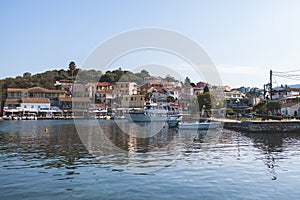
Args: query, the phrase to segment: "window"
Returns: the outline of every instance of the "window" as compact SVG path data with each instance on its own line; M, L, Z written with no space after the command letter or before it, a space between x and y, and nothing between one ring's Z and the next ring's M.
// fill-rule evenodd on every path
M38 108L39 109L42 107L39 105Z
M12 97L14 97L14 92L11 92L10 95Z
M27 108L27 105L24 105L23 108Z
M31 105L32 110L34 107L34 105Z

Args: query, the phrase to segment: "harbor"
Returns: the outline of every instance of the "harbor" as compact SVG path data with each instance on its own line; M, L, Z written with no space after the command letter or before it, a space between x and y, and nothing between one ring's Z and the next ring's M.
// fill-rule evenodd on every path
M300 51L300 1L157 1L60 1L4 1L0 5L0 42L0 200L186 200L273 200L300 199Z

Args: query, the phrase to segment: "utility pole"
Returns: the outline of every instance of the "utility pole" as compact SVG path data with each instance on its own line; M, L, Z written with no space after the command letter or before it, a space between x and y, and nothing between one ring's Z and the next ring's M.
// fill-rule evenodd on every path
M270 70L270 100L272 100L272 70Z
M263 90L264 94L263 92L264 96L263 94L264 99L266 99L266 84L262 85L264 86L264 92Z

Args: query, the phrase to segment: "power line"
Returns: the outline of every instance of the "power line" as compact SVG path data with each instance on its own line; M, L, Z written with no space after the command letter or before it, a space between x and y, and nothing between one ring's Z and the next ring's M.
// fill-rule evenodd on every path
M286 79L300 81L300 73L296 73L296 72L300 72L300 70L291 70L293 71L279 72L273 71L273 76L284 78Z
M287 73L298 72L299 71L300 73L300 70L293 70L289 71L281 72L273 71L273 73Z

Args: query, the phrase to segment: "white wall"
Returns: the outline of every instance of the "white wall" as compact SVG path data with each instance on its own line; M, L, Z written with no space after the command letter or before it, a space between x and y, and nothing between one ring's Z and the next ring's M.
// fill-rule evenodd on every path
M43 108L43 109L47 108L50 109L50 103L21 103L21 108L23 109L27 109L31 110L29 109L34 109L38 110Z

